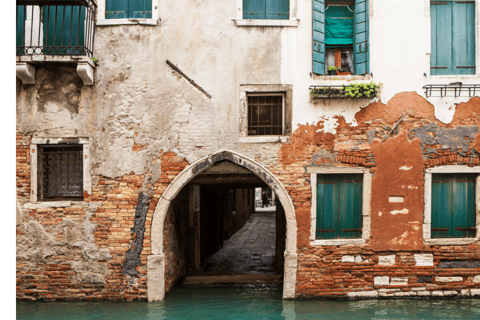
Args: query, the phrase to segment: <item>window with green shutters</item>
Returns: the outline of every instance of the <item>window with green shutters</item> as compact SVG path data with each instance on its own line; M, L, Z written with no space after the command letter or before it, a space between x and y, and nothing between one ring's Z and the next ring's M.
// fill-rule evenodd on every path
M476 233L476 215L475 202L476 184L475 182L477 174L467 173L460 174L432 174L431 223L431 238L464 238L475 237Z
M152 18L152 0L106 0L106 8L105 15L106 19L136 18Z
M431 29L431 75L460 75L475 74L476 63L475 58L475 0L462 1L442 0L442 1L430 1Z
M313 0L313 51L312 55L313 61L313 73L325 76L328 66L337 66L346 67L353 75L361 75L369 73L369 24L368 26L369 11L368 0L340 0L336 1L324 0ZM329 58L327 54L336 50L337 54L333 63Z
M362 234L362 224L363 218L362 214L363 192L363 174L317 174L316 202L317 206L316 228L315 239L350 239L361 238Z
M281 20L289 20L289 0L243 0L243 19L258 19Z

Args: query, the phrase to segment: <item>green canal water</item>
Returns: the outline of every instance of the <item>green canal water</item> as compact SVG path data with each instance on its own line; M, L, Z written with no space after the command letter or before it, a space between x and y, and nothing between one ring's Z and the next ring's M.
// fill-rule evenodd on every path
M131 319L480 319L480 299L434 300L380 300L358 301L285 301L281 299L281 287L270 285L239 285L237 286L214 286L208 287L180 286L166 296L165 301L153 303L139 302L17 302L17 319L70 319L74 320L87 319L112 319L116 320Z

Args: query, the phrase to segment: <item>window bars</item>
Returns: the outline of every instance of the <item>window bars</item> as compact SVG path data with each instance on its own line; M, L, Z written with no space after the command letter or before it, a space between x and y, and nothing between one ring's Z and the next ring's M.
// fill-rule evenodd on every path
M83 146L53 145L46 145L44 146L39 146L38 161L38 194L40 200L51 200L68 199L83 200Z
M248 136L265 135L283 135L283 125L284 103L284 94L250 94L247 96L248 110Z
M93 53L95 26L96 4L93 0L17 0L16 17L16 55L85 55L92 57Z

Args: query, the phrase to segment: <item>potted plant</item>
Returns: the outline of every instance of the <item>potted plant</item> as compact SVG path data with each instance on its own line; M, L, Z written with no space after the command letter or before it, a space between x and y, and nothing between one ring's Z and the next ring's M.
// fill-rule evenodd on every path
M343 68L339 67L341 68L337 68L336 73L338 75L351 75L351 72L347 71L347 69Z
M328 74L331 75L336 75L337 69L337 67L333 66L329 66L328 69Z

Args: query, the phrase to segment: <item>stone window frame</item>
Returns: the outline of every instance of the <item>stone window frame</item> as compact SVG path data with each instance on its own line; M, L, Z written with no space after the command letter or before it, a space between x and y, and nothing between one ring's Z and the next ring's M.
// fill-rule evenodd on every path
M254 27L258 26L279 27L297 27L300 20L297 17L297 0L289 0L289 20L281 20L259 19L243 19L243 0L237 0L237 13L235 21L237 27Z
M240 141L242 143L258 143L281 142L289 142L289 137L292 133L292 120L293 98L293 85L285 84L287 85L252 85L248 84L246 85L240 85L240 117L239 121ZM283 135L261 136L248 136L248 103L247 94L258 94L261 93L284 93L284 112L283 116L284 126Z
M98 0L97 16L96 26L103 26L126 25L150 25L154 26L158 25L158 21L160 20L158 7L159 5L159 0L152 0L152 18L148 19L142 18L133 18L111 19L105 19L106 3L107 0Z
M307 167L307 173L310 174L311 194L311 216L310 245L315 246L329 246L352 245L361 245L366 243L366 240L370 238L371 228L371 205L372 183L372 175L371 170L367 168L343 167ZM362 224L362 237L359 239L316 239L316 223L317 215L316 208L317 174L363 174L362 207L362 215L363 219Z
M80 202L78 201L63 200L55 201L39 201L37 196L38 190L38 145L50 145L63 144L67 142L70 144L74 143L79 145L83 145L83 191L92 194L90 167L90 145L89 138L81 137L64 137L62 138L33 138L30 147L30 177L31 181L30 192L30 204L25 204L25 207L32 209L50 207L66 207L70 206L72 202Z
M440 166L427 169L424 178L424 215L423 232L424 244L429 245L464 245L480 241L480 167L473 167L453 165L451 166ZM475 238L431 238L431 220L432 216L431 207L432 181L432 173L447 173L451 174L460 173L477 173L476 182L476 193L475 197L476 207L476 234Z

